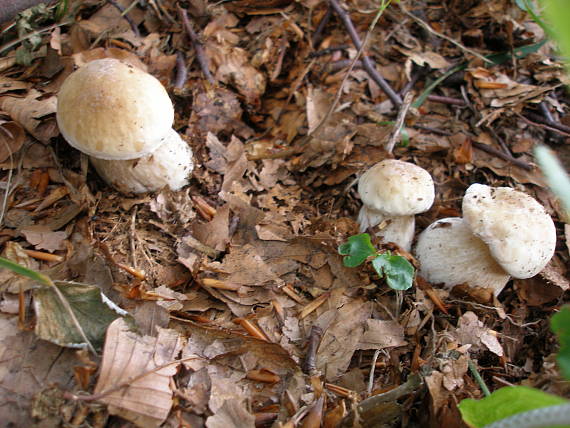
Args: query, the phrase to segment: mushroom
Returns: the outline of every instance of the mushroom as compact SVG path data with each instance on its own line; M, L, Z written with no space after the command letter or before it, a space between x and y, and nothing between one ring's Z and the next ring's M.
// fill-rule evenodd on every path
M415 214L427 211L433 204L435 193L433 180L428 172L422 168L414 164L398 160L386 159L374 165L359 178L358 191L363 204L358 216L361 233L380 224L380 230L375 234L387 242L394 242L407 251L410 251L415 229Z
M521 279L529 278L539 273L547 264L554 254L556 242L556 230L551 217L546 212L543 206L530 196L526 194L507 187L492 187L481 184L473 184L467 190L462 203L463 216L471 231L486 243L495 259L510 276Z
M139 193L158 190L166 185L175 190L187 184L187 178L193 167L191 150L172 128L174 117L173 105L164 87L155 77L133 66L115 59L107 58L90 62L71 74L64 82L58 94L57 121L60 131L68 143L90 157L92 162L103 178L120 191Z
M171 129L164 143L150 154L141 158L129 160L107 160L91 157L91 162L101 177L118 190L124 193L142 193L157 190L165 186L176 191L188 183L188 177L193 169L192 152L188 145L177 132Z
M492 289L494 294L498 296L511 277L494 259L487 245L473 233L467 224L461 217L438 219L419 234L415 250L415 255L420 264L419 274L428 281L435 284L443 284L447 289L463 283L473 287L479 287Z
M492 187L480 184L473 184L467 189L462 205L464 218L448 218L437 221L424 230L419 236L415 250L416 257L420 263L420 274L430 282L443 284L449 288L462 283L475 287L491 288L496 296L500 293L511 277L523 279L532 277L542 270L553 256L556 242L556 233L553 221L538 202L527 194L505 187Z

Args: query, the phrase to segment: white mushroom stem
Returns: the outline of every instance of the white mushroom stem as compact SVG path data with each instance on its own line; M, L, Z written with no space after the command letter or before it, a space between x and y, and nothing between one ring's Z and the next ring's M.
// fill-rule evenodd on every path
M447 289L459 284L466 284L471 287L479 287L492 289L495 296L499 294L510 279L510 275L494 260L488 247L483 241L473 234L463 219L459 218L446 218L437 221L424 230L419 236L415 250L415 255L420 263L420 275L433 284L443 284Z
M177 190L186 185L193 168L192 152L189 146L175 131L171 130L162 145L150 154L141 158L129 160L109 160L90 157L91 162L101 177L108 183L123 193L142 193L155 191L167 186L173 190Z
M401 216L389 216L383 213L368 208L364 205L360 211L358 217L358 221L360 225L360 232L363 233L369 228L373 229L376 236L381 238L385 242L393 242L403 249L410 252L415 230L415 218L413 215Z

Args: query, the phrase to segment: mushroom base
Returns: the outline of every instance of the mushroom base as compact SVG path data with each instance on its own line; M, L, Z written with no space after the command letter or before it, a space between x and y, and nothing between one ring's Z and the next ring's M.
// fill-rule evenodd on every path
M108 160L90 157L90 161L102 178L109 184L123 193L142 193L155 191L167 186L172 190L177 190L189 183L188 179L193 169L192 151L185 141L172 129L164 143L151 154L138 159L126 160Z

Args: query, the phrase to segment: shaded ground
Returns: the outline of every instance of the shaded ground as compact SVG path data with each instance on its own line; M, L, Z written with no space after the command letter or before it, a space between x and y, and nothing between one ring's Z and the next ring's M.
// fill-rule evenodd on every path
M55 22L52 8L29 20L31 28L5 26L0 72L1 152L4 171L3 189L9 188L0 235L4 256L34 269L47 270L53 278L96 284L116 303L134 316L144 337L129 337L125 327L115 326L108 334L107 365L100 357L65 349L36 338L28 282L2 271L0 378L2 382L0 415L15 426L30 426L31 408L38 426L52 426L63 421L73 426L125 426L117 413L141 426L210 426L351 426L357 403L405 384L404 391L361 414L362 426L461 426L456 404L463 398L482 398L482 392L467 370L472 359L490 389L522 383L567 396L567 386L559 380L552 355L557 349L547 321L563 302L568 285L568 229L559 204L543 185L543 179L533 162L532 147L540 141L549 144L569 167L567 100L563 71L539 27L510 1L406 2L389 6L370 35L364 53L394 93L390 99L359 60L346 80L346 73L357 52L343 16L348 17L362 41L376 14L378 4L368 0L345 2L340 15L325 1L192 2L153 1L132 7L124 20L115 5L99 1L76 2ZM488 291L458 287L452 292L421 281L398 298L371 270L345 268L335 249L358 229L355 219L360 206L354 180L368 167L389 156L409 161L428 169L436 183L436 201L430 211L417 216L417 234L437 218L461 216L461 197L471 183L513 187L538 199L555 219L559 238L556 256L542 273L531 279L511 281L497 299ZM65 143L55 125L55 97L61 84L75 67L104 56L118 58L152 72L166 87L177 109L174 127L193 148L196 165L190 185L179 191L124 197L102 182L80 154ZM436 79L447 73L422 104L411 106L392 154L386 151L405 93L413 92L416 103ZM165 364L124 398L125 390L77 399L80 391L98 394L121 382L134 383L133 376ZM186 10L212 75L208 83L178 6ZM37 38L10 45L35 29L47 29ZM41 260L27 249L58 255L60 259ZM154 352L154 366L140 355ZM393 245L376 242L411 258ZM484 57L498 53L491 64Z

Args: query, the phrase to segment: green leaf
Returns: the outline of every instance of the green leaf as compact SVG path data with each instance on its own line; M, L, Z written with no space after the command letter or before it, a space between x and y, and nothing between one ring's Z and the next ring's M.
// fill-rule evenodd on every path
M544 15L547 19L549 29L548 33L550 37L554 39L559 43L561 51L566 58L566 62L567 70L570 65L568 61L570 57L570 28L568 24L570 21L570 10L567 0L542 0L541 3L544 8Z
M117 318L128 314L108 299L97 286L73 282L61 281L54 281L54 287L44 287L33 290L34 300L34 307L37 319L35 331L37 336L61 346L72 347L84 347L86 343L77 326L54 289L56 286L69 304L83 332L89 341L96 349L100 349L103 343L106 330L109 324Z
M563 376L567 379L570 379L570 306L564 306L558 313L552 316L551 321L551 327L557 336L560 344L560 349L557 358L558 363Z
M466 399L461 401L458 406L464 421L471 427L480 428L491 423L519 413L539 408L568 403L568 401L560 397L545 393L539 390L522 386L516 386L512 387L505 387L494 391L491 395L480 400Z
M379 255L374 259L372 260L372 264L378 275L386 277L386 281L389 287L395 290L406 290L412 287L414 275L414 268L406 258L398 255L393 255L389 252L386 252Z
M27 268L19 264L5 258L0 257L0 267L6 268L18 274L26 277L47 286L53 286L52 280L48 277L40 273L33 270Z
M349 237L347 242L338 246L338 251L340 255L345 255L343 262L344 266L349 267L355 267L361 264L369 257L376 254L376 250L372 244L370 237L367 233L363 233Z
M537 161L542 171L546 178L548 184L552 191L561 201L567 214L570 216L570 178L555 155L546 147L540 145L535 147L534 152Z

